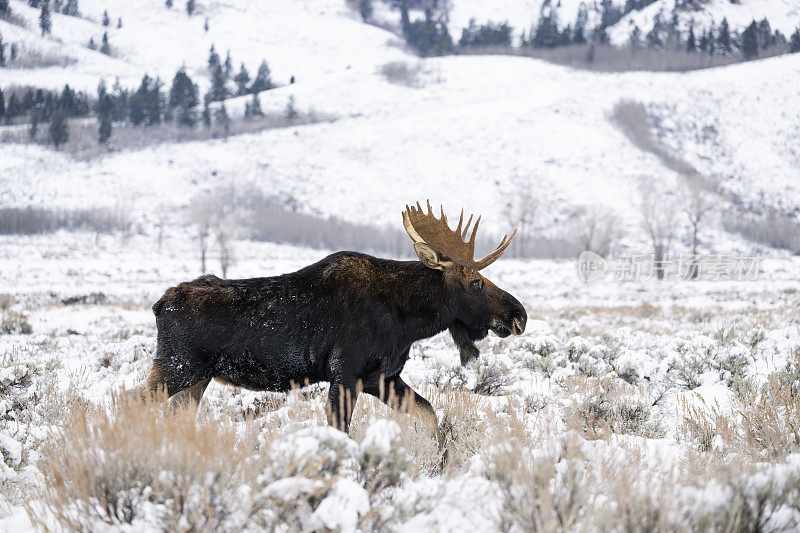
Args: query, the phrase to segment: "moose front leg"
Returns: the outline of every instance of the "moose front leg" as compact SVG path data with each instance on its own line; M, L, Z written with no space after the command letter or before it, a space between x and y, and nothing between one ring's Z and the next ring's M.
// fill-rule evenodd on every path
M430 436L436 439L440 449L443 450L445 445L443 436L439 428L436 413L429 401L415 391L399 375L383 380L382 386L379 379L369 379L365 381L363 391L377 397L392 408L400 410L418 418L426 424Z
M357 390L355 386L350 385L346 386L340 383L331 382L328 394L328 400L329 402L327 416L329 425L333 426L342 431L348 433L353 411L357 397Z

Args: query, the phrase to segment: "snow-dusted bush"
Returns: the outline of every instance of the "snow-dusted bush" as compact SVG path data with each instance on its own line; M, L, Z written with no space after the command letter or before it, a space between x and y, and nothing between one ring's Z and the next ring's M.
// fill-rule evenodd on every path
M33 330L25 315L10 309L7 309L0 312L0 334L31 334Z
M474 391L479 394L493 395L497 395L505 393L510 385L512 377L511 372L511 366L507 357L491 355L487 355L477 359L471 363L470 368L474 369L476 376Z

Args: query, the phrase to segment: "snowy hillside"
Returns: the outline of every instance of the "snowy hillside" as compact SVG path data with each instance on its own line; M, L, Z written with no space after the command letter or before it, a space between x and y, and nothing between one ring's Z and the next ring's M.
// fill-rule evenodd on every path
M147 8L122 2L82 2L83 19L55 15L52 37L40 38L32 31L23 33L31 46L51 46L57 38L75 62L65 68L2 69L2 83L57 87L66 83L91 92L100 78L138 85L138 77L146 72L168 79L181 64L202 84L208 84L206 61L210 44L251 65L267 57L276 80L284 83L293 75L298 82L261 94L263 108L281 110L292 95L298 107L335 116L335 122L236 136L224 141L190 142L111 154L85 162L72 162L67 155L29 145L0 145L0 197L4 204L64 206L115 205L123 195L143 218L158 197L181 207L197 193L231 181L254 183L266 191L290 195L304 211L383 225L397 225L398 209L412 198L443 198L451 210L461 206L487 213L500 213L519 180L533 183L537 197L549 204L549 217L539 223L545 231L562 222L571 206L593 203L605 204L633 223L636 186L641 181L675 182L678 176L651 154L640 150L608 119L614 104L625 98L641 102L661 121L657 135L681 156L731 190L784 207L800 200L797 179L797 117L800 56L788 56L688 74L605 74L576 71L525 58L497 57L443 57L420 61L403 51L395 35L360 22L353 11L337 0L322 2L283 1L266 4L208 4L192 17L154 0ZM102 31L98 21L104 9L124 20L122 29L112 29L110 41L117 57L109 58L81 46ZM391 83L378 71L383 64L398 60L420 65L418 88ZM11 5L34 25L35 11L19 1ZM0 29L9 41L23 30L0 21ZM228 103L233 113L241 113L245 102L241 97ZM502 219L488 216L488 227L499 232ZM211 20L208 33L201 28L206 15ZM712 129L712 137L697 134Z

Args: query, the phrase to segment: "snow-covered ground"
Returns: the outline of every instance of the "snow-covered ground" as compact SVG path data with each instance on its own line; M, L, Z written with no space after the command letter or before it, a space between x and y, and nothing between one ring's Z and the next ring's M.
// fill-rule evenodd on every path
M208 388L196 427L217 438L231 437L234 454L226 459L185 436L162 442L153 431L137 434L123 408L118 427L102 417L114 392L142 380L155 347L155 324L150 307L166 288L199 275L195 239L184 210L198 194L233 185L289 199L304 213L399 229L401 207L428 197L451 213L462 207L483 215L482 232L508 231L505 211L524 185L540 200L535 230L551 237L569 233L567 217L575 206L598 204L619 216L630 253L648 252L637 206L639 185L654 182L671 191L683 188L681 177L655 156L636 147L608 117L620 100L641 101L654 119L653 137L745 204L794 210L800 201L800 54L687 73L591 73L519 56L460 56L420 59L405 51L396 35L363 22L342 0L275 0L268 2L198 2L198 12L190 18L179 0L170 11L162 1L80 0L83 19L53 15L53 36L38 35L36 10L12 0L11 9L29 23L27 30L0 20L3 40L67 57L68 66L0 70L0 87L26 85L94 91L100 79L135 87L145 72L168 81L182 64L204 92L209 83L206 62L210 45L253 71L266 58L280 87L260 95L264 110L282 112L291 96L300 110L315 110L336 120L205 141L164 144L77 161L68 154L30 144L0 144L0 207L109 208L132 214L135 228L129 242L117 234L74 232L0 238L0 530L18 531L57 520L87 529L258 530L280 523L287 530L517 530L726 529L788 530L800 521L800 444L797 427L800 378L800 259L765 248L755 281L579 281L575 262L503 259L491 266L486 276L519 298L529 313L528 329L521 337L483 340L480 360L463 369L446 333L416 344L403 377L434 402L449 449L449 461L441 472L434 442L412 420L365 401L356 413L352 441L324 424L324 387L282 395L242 391L215 382ZM236 240L229 277L265 276L291 271L325 257L326 251ZM471 17L527 27L538 17L541 1L453 1L449 25L456 39ZM753 2L702 4L736 26L768 14L774 27L791 28L796 1ZM701 233L702 253L751 253L754 245L724 231L718 216L732 196L720 193ZM176 443L209 452L194 470L162 453ZM419 69L413 84L391 83L380 71L385 64L400 61ZM87 49L88 39L101 42L103 10L110 12L112 58ZM108 427L131 432L154 457L138 457L136 445L101 432ZM86 489L64 477L72 461L87 468L79 478L95 484ZM139 468L143 477L113 477L111 464ZM683 218L673 244L679 253L688 244ZM563 20L573 20L580 2L563 1ZM166 241L158 248L155 224L167 220ZM243 112L245 97L226 102L234 115ZM81 437L80 414L94 432Z
M491 336L480 343L482 355L476 363L461 369L454 344L445 333L417 344L403 374L407 381L433 399L451 447L449 466L440 474L423 428L397 434L389 413L370 402L361 406L353 432L358 444L349 444L324 428L325 388L318 387L277 401L275 394L246 392L214 382L205 395L202 412L240 427L262 428L262 453L278 453L287 445L326 455L332 445L344 462L333 472L319 469L271 481L261 489L304 498L303 483L331 482L305 513L297 510L297 520L306 525L323 519L346 530L365 528L376 518L366 510L379 509L393 527L449 529L457 524L480 524L483 530L500 528L504 519L523 526L525 521L511 512L524 503L505 493L509 472L498 472L503 450L512 450L518 462L534 461L541 468L584 471L575 488L557 474L549 498L561 498L560 490L580 489L582 501L568 516L582 527L601 517L588 512L613 490L624 470L599 471L597 466L624 456L640 465L641 480L651 479L659 491L690 491L663 508L665 526L694 527L724 515L722 503L700 511L704 499L724 498L725 491L778 491L778 485L800 480L798 445L791 432L793 414L777 408L780 449L772 442L743 444L751 430L762 437L777 427L752 426L760 390L776 378L798 387L800 345L798 260L790 259L763 260L756 280L683 282L630 281L580 282L573 261L526 261L502 259L486 275L524 302L530 317L525 335L504 339ZM58 397L104 404L120 386L133 387L144 377L155 347L155 323L149 307L165 288L198 273L194 245L182 235L167 237L160 252L153 236L135 236L126 245L116 236L61 232L55 236L5 237L0 240L0 289L6 312L23 314L32 332L0 335L0 384L2 467L0 529L29 526L23 503L45 483L41 470L47 449L71 408L51 405ZM326 252L238 241L232 277L266 275L293 270L321 258ZM370 446L379 446L387 473L397 461L410 461L393 484L374 493L361 462ZM781 529L799 519L797 486L791 486L764 523L770 529ZM132 504L135 525L159 528L158 512L147 509L159 499L142 492ZM688 481L685 461L708 461L730 473L730 478L707 471ZM120 525L123 520L78 514L92 529L105 520ZM269 414L248 423L242 416L261 406ZM64 304L64 298L90 296L88 303ZM34 503L31 515L46 521L48 514ZM355 498L354 502L333 513L340 498ZM638 492L625 505L647 505ZM523 441L511 439L514 430L524 430ZM462 495L480 494L482 505ZM513 478L524 487L537 481ZM606 517L615 528L621 522Z

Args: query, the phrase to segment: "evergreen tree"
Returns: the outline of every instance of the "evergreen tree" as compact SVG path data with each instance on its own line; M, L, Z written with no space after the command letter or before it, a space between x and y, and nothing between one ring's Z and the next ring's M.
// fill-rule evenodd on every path
M775 37L773 34L769 21L765 18L759 22L757 27L758 31L758 39L759 45L762 49L766 49L771 46L775 44Z
M257 93L252 93L252 101L248 108L250 116L255 117L260 117L264 115L263 110L262 110L259 97Z
M2 90L0 87L0 123L2 123L6 116L6 107L4 95Z
M30 142L35 142L40 124L43 118L41 109L37 108L32 110L30 117L29 136Z
M102 39L102 43L100 48L100 52L106 55L110 55L111 51L109 43L108 36L107 32L104 32Z
M220 65L220 60L219 56L216 51L213 43L209 52L208 65L209 71L213 73L215 68Z
M295 106L295 100L293 95L291 95L288 100L287 105L285 109L285 116L288 121L294 121L298 117L298 113Z
M641 29L636 24L629 37L629 44L632 50L635 51L643 48L643 41Z
M196 7L195 0L187 0L186 7L187 14L190 16L194 13Z
M65 111L59 107L57 107L50 122L49 131L50 140L57 150L62 145L68 141L69 137L69 131Z
M2 38L2 35L0 35L0 67L4 67L6 66L5 45L5 44Z
M129 101L130 117L131 122L135 125L144 125L148 126L160 123L162 118L162 112L164 104L161 92L162 83L157 77L155 80L145 74L139 87L130 97Z
M223 73L226 80L229 80L232 74L232 61L230 51L229 49L226 54L226 58L223 65Z
M18 98L16 93L12 93L8 100L6 108L6 123L9 124L13 119L21 114L21 105Z
M117 23L117 29L121 29L122 27L122 21L121 17L119 17Z
M165 0L165 6L169 9L171 9L173 6L173 0Z
M230 129L230 118L227 112L224 101L215 112L215 120L217 124L223 126L224 138L227 139Z
M9 14L10 12L9 0L0 0L0 14L5 15Z
M244 64L242 62L239 73L235 76L233 81L237 84L237 95L243 95L249 93L248 86L251 80L250 76Z
M110 139L112 132L112 124L113 104L111 95L107 94L105 82L101 81L98 87L98 98L96 106L96 111L99 123L98 134L98 140L99 144L105 144Z
M106 27L110 26L110 20L107 9L106 11L105 9L103 14L102 21L102 25Z
M585 3L581 3L576 19L572 42L575 44L586 44L586 27L588 19L588 14Z
M209 19L207 16L205 19L203 28L206 33L209 31Z
M790 53L796 53L800 52L800 28L797 28L791 36L790 41Z
M40 8L41 6L41 0L28 0L28 5L33 8Z
M197 122L196 108L199 102L198 97L198 91L197 87L192 81L182 67L174 76L169 96L169 107L173 109L177 109L177 121L179 125L194 127Z
M10 60L12 63L16 61L18 53L18 47L16 42L15 42L11 44L10 51Z
M755 59L759 54L759 43L758 28L755 21L752 21L743 33L741 37L741 47L744 57L748 60Z
M708 47L708 38L707 34L705 30L703 30L701 37L698 43L698 47L700 51L705 52L707 51Z
M210 101L207 95L204 99L204 103L203 110L201 115L203 124L206 128L211 128L211 114L209 106Z
M90 37L90 39L88 45L87 45L89 49L94 50L96 50L96 44L93 39L93 37Z
M728 54L732 52L732 48L730 30L729 25L726 18L723 18L723 20L719 27L717 41L717 48L724 54Z
M696 52L697 48L694 32L692 26L690 26L687 38L686 47L687 52L691 53Z
M359 0L358 5L359 12L364 22L368 21L372 17L373 9L372 0Z
M535 29L531 33L531 45L536 48L554 48L558 43L560 34L559 33L557 18L554 10L546 15L541 16Z
M212 101L223 101L227 96L227 90L225 84L225 79L221 65L217 65L212 72L211 87L209 93Z
M270 70L265 60L262 60L257 72L257 74L250 88L250 92L255 93L271 89L272 87L271 75Z
M78 0L67 0L65 5L62 11L63 14L74 17L79 17L80 15L78 4Z
M43 36L51 33L52 27L50 8L48 0L44 0L41 4L41 10L39 18L39 25Z

